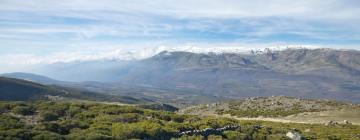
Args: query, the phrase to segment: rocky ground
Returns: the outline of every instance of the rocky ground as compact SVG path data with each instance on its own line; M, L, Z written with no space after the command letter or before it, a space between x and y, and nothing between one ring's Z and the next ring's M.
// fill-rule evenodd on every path
M272 96L270 97L259 97L249 98L242 100L233 101L227 102L199 105L186 108L180 110L177 112L184 114L209 115L224 117L234 118L240 120L258 120L289 123L292 122L298 123L321 124L325 124L331 121L341 124L345 123L345 121L356 125L360 125L360 106L357 104L352 104L326 100L314 100L295 98L288 97L282 96ZM254 113L252 116L246 114Z

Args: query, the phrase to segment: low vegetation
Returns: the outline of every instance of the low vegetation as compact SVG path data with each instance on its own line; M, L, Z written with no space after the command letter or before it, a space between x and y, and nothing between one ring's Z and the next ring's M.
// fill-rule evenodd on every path
M359 105L338 102L334 101L324 100L315 100L294 98L283 96L272 96L270 97L255 97L242 100L237 100L221 103L216 103L191 107L182 110L180 111L186 114L198 114L196 115L205 114L220 114L218 115L230 114L231 116L244 117L279 117L283 117L297 114L307 112L316 112L333 110L350 109L356 108L360 109Z
M289 124L254 121L238 121L233 119L212 117L205 117L190 115L183 115L172 112L147 109L137 106L124 106L90 103L72 103L41 101L35 102L0 102L0 139L42 139L46 140L57 139L91 139L95 140L112 139L165 139L231 139L235 140L240 139L287 139L285 134L295 128L307 139L352 139L359 138L360 126L352 125L336 125L332 126L299 124ZM234 130L220 132L222 133L203 135L181 135L181 132L205 129L206 128L219 128L231 125L239 125L240 127Z

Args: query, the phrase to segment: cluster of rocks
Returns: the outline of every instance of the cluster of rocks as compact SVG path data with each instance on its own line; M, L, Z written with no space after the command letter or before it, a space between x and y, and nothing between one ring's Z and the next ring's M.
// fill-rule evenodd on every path
M64 97L60 96L59 96L45 95L45 97L52 101L55 101L64 100ZM63 93L68 94L66 92Z
M343 124L352 124L350 121L346 120L342 121L345 123Z
M341 124L341 123L334 121L331 120L331 121L326 122L325 124L326 126L337 125ZM353 124L349 121L348 120L344 120L343 123L344 124L350 125Z
M292 128L291 131L287 132L286 135L286 136L292 140L304 140L305 139L301 134L300 130L295 128ZM311 130L307 130L305 131L309 131Z
M326 126L333 125L338 125L339 123L335 121L329 121L325 123Z
M285 96L270 96L268 97L251 97L236 101L230 103L230 108L237 110L240 109L250 109L271 110L283 110L285 111L300 110L303 112L312 112L337 109L348 106L349 105L345 104L324 100L316 100L304 99L296 98Z
M217 129L211 128L207 128L200 130L192 130L180 132L178 133L180 136L183 135L200 135L207 136L213 134L220 134L224 131L233 131L241 127L238 125L227 125L229 126L225 126L221 128L215 128Z
M293 131L289 131L291 132L286 133L286 136L292 140L304 140L305 139L299 132Z

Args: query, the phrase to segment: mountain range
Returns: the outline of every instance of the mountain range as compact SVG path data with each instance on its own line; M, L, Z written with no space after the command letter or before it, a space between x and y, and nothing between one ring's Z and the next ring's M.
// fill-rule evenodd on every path
M360 52L355 50L350 50L295 48L287 48L283 49L269 49L242 51L233 51L229 50L215 51L211 50L203 51L191 51L163 50L155 55L138 59L125 60L123 59L107 59L48 64L35 69L31 72L57 79L55 81L47 79L43 77L40 80L30 76L19 77L19 73L11 75L23 79L32 79L32 81L41 81L45 83L59 85L77 85L81 88L86 83L85 88L113 94L125 95L131 93L140 97L145 95L156 100L164 96L168 99L185 100L183 99L196 98L193 96L207 96L213 99L220 98L240 98L256 96L284 95L288 96L308 98L322 98L356 102L360 102ZM158 94L158 90L163 94Z

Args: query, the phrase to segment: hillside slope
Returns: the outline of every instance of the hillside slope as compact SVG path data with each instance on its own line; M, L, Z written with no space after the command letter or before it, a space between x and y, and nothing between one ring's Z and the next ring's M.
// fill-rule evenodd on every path
M127 96L123 96L109 95L86 91L73 88L56 86L50 86L44 85L29 81L11 78L0 77L0 100L18 101L41 100L56 100L77 99L86 100L103 101L107 101L127 103L140 103L151 102Z
M25 100L40 99L44 99L46 95L50 95L54 96L59 95L65 95L66 93L67 92L63 91L47 86L28 81L10 78L8 78L0 77L0 99L5 100Z
M46 85L59 84L63 83L63 82L53 79L50 78L45 76L35 74L19 72L15 72L13 73L5 73L0 75L0 76L5 77L19 79L21 79L34 82L37 83L43 84Z

